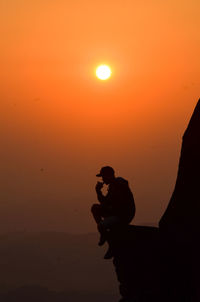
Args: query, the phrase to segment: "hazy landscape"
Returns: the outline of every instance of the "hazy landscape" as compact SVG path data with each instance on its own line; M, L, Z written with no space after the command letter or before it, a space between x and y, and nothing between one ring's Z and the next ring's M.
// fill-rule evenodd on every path
M62 301L62 299L75 302L82 301L83 296L88 301L92 301L95 296L95 301L103 301L107 297L109 301L115 301L118 294L117 282L112 262L103 260L103 256L106 248L100 248L97 246L98 238L98 234L70 235L72 234L53 232L42 233L9 233L0 236L0 265L1 269L0 280L0 285L1 301L9 297L10 301L20 301L15 299L20 299L21 302L24 296L30 301L31 296L34 302L48 298L48 301Z

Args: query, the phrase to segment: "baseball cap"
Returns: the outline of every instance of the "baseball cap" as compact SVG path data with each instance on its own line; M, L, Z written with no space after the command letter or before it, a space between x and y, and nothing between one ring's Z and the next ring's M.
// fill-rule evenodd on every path
M100 173L99 172L96 176L98 177L107 176L113 176L114 174L115 173L113 168L109 166L105 166L101 168Z

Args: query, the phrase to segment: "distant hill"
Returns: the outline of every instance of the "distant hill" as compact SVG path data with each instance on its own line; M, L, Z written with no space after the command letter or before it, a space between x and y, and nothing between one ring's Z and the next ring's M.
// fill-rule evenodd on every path
M0 301L3 302L67 302L65 301L74 302L81 302L85 301L90 302L116 302L118 297L113 296L113 294L109 292L86 291L58 292L49 290L46 288L38 286L25 286L17 289L8 291L9 292L0 293Z
M29 286L36 285L53 290L71 292L87 292L85 293L96 292L108 293L110 295L118 293L117 282L112 262L103 260L103 257L106 247L101 248L97 246L98 238L98 234L71 235L71 234L51 232L45 233L11 233L0 236L0 265L1 269L0 276L0 292L7 290L13 290L24 285Z

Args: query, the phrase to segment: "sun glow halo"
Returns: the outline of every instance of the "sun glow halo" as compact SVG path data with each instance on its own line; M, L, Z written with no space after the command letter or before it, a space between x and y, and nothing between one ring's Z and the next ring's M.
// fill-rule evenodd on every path
M96 71L96 75L98 79L102 80L106 80L110 78L112 72L111 71L110 67L107 65L101 65L97 67Z

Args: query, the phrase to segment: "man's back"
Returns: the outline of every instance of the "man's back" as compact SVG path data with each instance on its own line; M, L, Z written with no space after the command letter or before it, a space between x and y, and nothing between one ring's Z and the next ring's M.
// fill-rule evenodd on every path
M107 199L107 203L112 206L113 212L113 214L118 216L124 220L128 221L130 222L133 218L135 214L135 207L134 198L128 184L128 181L124 179L121 177L116 177L113 182L110 183L108 190Z

